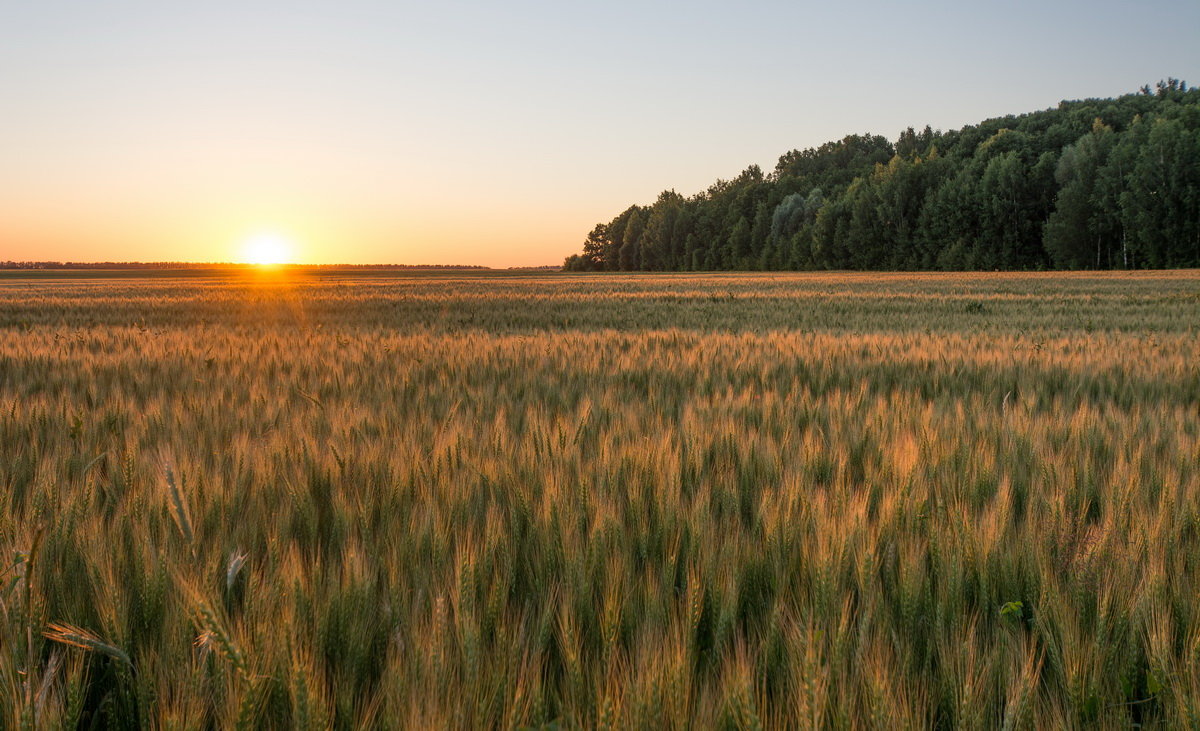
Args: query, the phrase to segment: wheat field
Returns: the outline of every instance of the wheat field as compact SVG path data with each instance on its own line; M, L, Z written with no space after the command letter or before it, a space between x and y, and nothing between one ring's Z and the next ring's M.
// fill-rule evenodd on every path
M0 723L3 728L957 728L1182 727L1200 725L1200 271L1093 274L869 274L312 276L289 272L184 278L4 278L0 280Z

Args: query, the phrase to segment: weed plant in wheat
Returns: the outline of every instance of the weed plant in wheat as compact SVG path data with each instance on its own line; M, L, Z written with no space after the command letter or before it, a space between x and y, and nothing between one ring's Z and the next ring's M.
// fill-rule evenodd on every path
M1200 723L1200 370L1200 272L1092 275L754 275L148 279L4 280L0 289L0 707L3 727L230 728L921 728L1184 727Z

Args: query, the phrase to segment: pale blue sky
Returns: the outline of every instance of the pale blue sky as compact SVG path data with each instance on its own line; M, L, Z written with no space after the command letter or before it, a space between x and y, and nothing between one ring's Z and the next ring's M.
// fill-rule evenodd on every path
M266 228L297 238L300 259L315 261L552 265L575 251L592 225L669 187L689 195L754 163L770 169L780 154L860 131L894 136L907 125L951 129L989 117L1050 107L1062 99L1119 95L1171 75L1200 84L1200 2L882 3L546 3L222 2L48 2L0 4L0 259L232 259L241 239Z

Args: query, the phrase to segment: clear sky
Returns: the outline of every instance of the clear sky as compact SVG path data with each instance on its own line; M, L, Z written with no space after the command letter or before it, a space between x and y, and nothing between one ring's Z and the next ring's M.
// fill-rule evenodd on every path
M295 260L316 263L454 263L508 266L555 264L576 251L592 226L671 187L688 196L755 163L769 171L780 154L859 131L895 137L907 125L950 129L1000 115L1044 109L1063 99L1116 96L1170 75L1200 84L1200 2L858 2L854 3L750 2L385 2L381 0L148 2L125 0L42 0L0 3L0 260L240 260L248 238L267 232L293 242Z

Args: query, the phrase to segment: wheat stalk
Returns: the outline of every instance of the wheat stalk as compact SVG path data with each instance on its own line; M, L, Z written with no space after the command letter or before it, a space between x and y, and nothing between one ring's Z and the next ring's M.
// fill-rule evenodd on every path
M132 667L132 663L128 655L120 648L103 640L97 635L87 630L67 624L50 623L43 633L44 637L52 641L105 655Z

